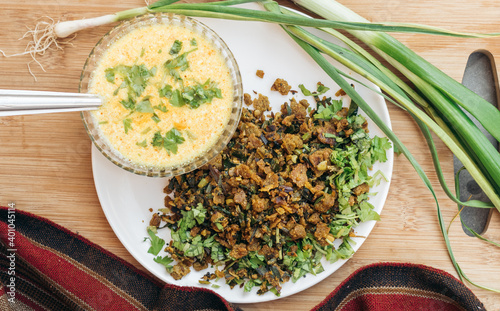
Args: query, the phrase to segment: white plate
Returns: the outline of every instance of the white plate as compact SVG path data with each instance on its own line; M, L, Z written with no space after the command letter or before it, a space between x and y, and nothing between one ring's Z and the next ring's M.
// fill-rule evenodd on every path
M153 256L147 253L150 243L143 240L147 236L146 229L152 214L149 209L156 211L163 206L164 198L163 189L167 183L167 179L138 176L121 169L110 162L93 146L92 153L93 175L98 196L104 212L110 225L123 245L141 265L165 282L185 286L207 287L215 291L230 302L237 303L252 303L272 300L294 294L312 286L323 280L342 266L347 260L340 260L333 264L324 263L325 271L315 276L309 275L295 283L289 282L284 284L280 297L269 292L260 296L256 294L256 289L252 292L244 292L242 288L231 289L221 281L218 289L205 285L201 285L198 281L205 272L192 272L179 281L174 280L165 270L163 266L153 261ZM226 21L211 19L199 19L217 32L226 42L234 54L240 68L245 92L255 96L254 91L267 95L276 110L292 96L283 96L276 92L271 92L270 87L276 78L283 78L297 91L299 83L304 85L314 91L318 81L331 88L326 95L333 96L339 88L299 46L277 25L255 22ZM388 161L374 166L373 173L380 169L389 180L370 190L378 193L369 200L374 205L377 212L381 213L389 188L393 164L393 153L390 149L387 153ZM384 122L390 126L389 114L383 97L353 82L357 90ZM356 227L356 235L368 237L375 224L373 220ZM386 136L369 120L370 135ZM365 239L354 238L357 244L353 246L354 250L359 249ZM258 68L266 72L263 79L257 77L255 73ZM168 233L165 228L161 236L165 239L169 239ZM347 70L354 78L364 81L361 77ZM301 100L300 92L294 96ZM246 7L256 8L255 4ZM312 96L308 102L313 103Z

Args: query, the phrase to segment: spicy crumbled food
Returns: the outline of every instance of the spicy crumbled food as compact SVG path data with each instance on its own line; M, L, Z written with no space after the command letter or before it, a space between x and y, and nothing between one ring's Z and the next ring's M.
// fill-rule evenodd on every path
M172 178L165 188L165 208L154 214L148 230L153 242L159 238L153 232L164 226L170 228L171 241L165 248L167 255L155 257L155 261L163 264L174 279L180 279L193 269L198 271L214 266L216 271L206 273L199 282L208 284L213 280L224 279L230 287L241 286L246 292L258 285L258 295L270 291L279 294L284 283L290 280L294 282L309 273L316 274L323 271L322 257L331 262L350 257L353 253L351 237L355 235L353 228L361 222L369 220L378 220L379 216L368 201L369 189L378 179L369 176L368 171L376 161L385 161L390 144L386 138L369 137L365 118L357 114L357 106L352 102L349 107L342 107L342 101L324 97L320 99L318 92L312 92L317 107L313 110L305 99L298 102L293 98L282 106L280 112L264 114L269 106L267 97L260 95L253 100L246 93L245 100L260 109L244 109L237 131L223 152L209 164L190 173Z
M286 80L279 78L277 78L273 84L271 88L271 91L277 91L281 94L286 96L291 89L291 87Z

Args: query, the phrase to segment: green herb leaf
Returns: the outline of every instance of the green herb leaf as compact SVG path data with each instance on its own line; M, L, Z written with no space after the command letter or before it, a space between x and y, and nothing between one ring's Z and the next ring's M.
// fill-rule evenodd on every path
M299 87L302 92L304 96L312 96L312 92L306 88L303 84L299 84Z
M363 222L371 220L374 220L379 221L380 219L380 215L376 212L373 209L373 205L366 201L364 201L359 204L360 212L358 213L360 221Z
M113 83L115 82L115 76L118 74L123 81L122 83L123 87L127 87L129 91L129 97L139 97L144 91L149 79L155 75L156 71L156 67L151 68L150 70L143 64L139 65L135 65L131 66L119 65L105 70L105 75L108 82Z
M161 257L162 256L158 256L154 258L154 261L164 266L168 269L172 268L173 266L169 264L172 263L174 261L173 259L167 256Z
M155 133L152 140L151 145L155 147L162 147L163 145L163 138L160 131L159 131Z
M123 106L124 107L129 110L134 110L135 108L135 101L129 96L127 100L121 100L120 102Z
M136 105L135 109L137 112L148 113L154 113L154 110L149 99L150 98L146 98L144 99Z
M321 95L325 93L331 89L321 84L318 84L317 87L316 95Z
M187 59L187 55L192 52L196 50L197 49L193 49L177 56L175 58L168 60L164 63L164 66L168 73L177 80L182 80L179 71L184 71L188 69L189 68L189 64Z
M378 161L383 162L387 161L387 154L386 156L387 150L391 149L391 144L388 138L385 137L381 138L377 136L374 136L372 140L372 152L373 160L372 162Z
M169 110L167 108L164 104L160 104L160 105L153 106L154 109L156 109L165 113Z
M162 88L159 89L159 96L162 97L170 98L172 96L172 92L173 88L172 86L167 84Z
M328 121L335 117L337 112L341 110L342 108L342 101L340 100L331 100L331 103L327 104L326 106L322 105L319 105L317 110L313 117L316 119L320 119Z
M209 79L205 83L193 85L184 89L182 93L185 103L189 105L193 109L197 108L201 105L207 103L211 103L214 98L222 98L222 94L221 89L217 88L217 84Z
M223 225L220 223L215 223L216 227L221 231L225 230L224 229Z
M176 154L178 150L178 145L182 144L185 140L180 132L175 128L173 128L164 135L166 136L162 136L160 131L155 133L152 140L151 145L155 147L163 147L168 153L172 153Z
M141 147L146 148L147 146L147 141L146 139L141 142L137 142L136 145Z
M205 209L201 203L198 203L196 208L192 209L193 215L198 224L202 224L204 222L206 215L207 210Z
M170 55L175 55L179 53L181 51L182 47L182 41L176 40L175 40L169 52Z
M145 240L149 239L151 242L151 246L148 250L148 253L150 253L156 256L162 249L165 244L165 241L162 239L156 236L154 232L152 230L148 229L148 232L149 238L145 238Z
M203 104L212 102L214 98L222 98L222 91L218 88L216 83L208 79L204 84L199 83L185 87L181 89L177 89L172 91L170 99L170 104L175 107L181 107L187 105L194 110Z
M351 245L349 244L348 239L348 238L344 238L344 240L337 250L335 251L334 251L339 259L346 259L352 256L353 253L354 255L354 251Z
M124 118L126 119L123 119L123 122L125 134L128 134L128 131L132 129L132 119L128 118Z
M331 89L321 84L317 84L317 90L314 92L312 92L306 88L303 84L299 84L299 87L302 92L304 96L316 96L321 95L327 92L327 91Z
M244 286L244 291L246 292L250 292L252 288L256 285L252 280L250 280L246 282Z
M157 114L155 113L152 114L154 115L150 118L156 123L159 123L161 120Z
M112 68L107 68L105 71L105 77L108 82L113 83L115 82L115 70Z
M175 107L181 107L185 105L184 99L182 95L180 90L177 89L172 92L172 95L170 99L170 104Z
M198 202L197 206L188 211L182 211L182 215L183 215L182 219L178 222L178 225L179 229L186 231L191 229L197 225L198 224L202 224L206 217L206 213L207 211L200 202L199 204ZM212 246L211 245L211 244L207 243L206 247ZM209 242L214 242L213 239Z
M178 145L183 143L185 140L182 136L182 135L176 128L172 128L171 130L166 133L164 140L164 148L169 152L176 154L178 150Z

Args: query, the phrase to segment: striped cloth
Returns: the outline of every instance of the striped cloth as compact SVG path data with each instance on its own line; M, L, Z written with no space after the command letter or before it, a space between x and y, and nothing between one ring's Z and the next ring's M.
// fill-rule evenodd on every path
M0 310L175 310L241 310L210 290L165 284L137 269L128 263L84 238L48 220L23 211L0 207ZM346 311L369 310L486 310L481 302L460 281L443 271L420 265L383 263L361 268L347 279L313 310L339 310Z

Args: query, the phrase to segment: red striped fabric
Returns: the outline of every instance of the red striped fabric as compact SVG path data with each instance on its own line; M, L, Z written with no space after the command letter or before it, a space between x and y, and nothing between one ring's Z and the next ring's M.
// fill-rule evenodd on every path
M404 263L378 263L361 267L345 280L327 297L311 311L325 311L329 310L346 311L381 311L392 310L405 311L422 310L445 311L459 311L470 310L481 311L486 310L484 306L474 294L460 281L447 272L423 265Z
M0 212L0 310L14 310L22 305L22 310L177 310L239 310L212 291L203 289L176 286L161 283L117 257L84 238L65 229L50 221L17 209L15 219L15 243L9 244L9 234L12 230L12 222L9 222L8 209L1 207ZM9 275L12 264L15 268L15 275ZM14 286L9 286L10 278L14 279ZM13 299L8 295L15 291Z
M15 210L15 223L10 216L13 212L4 207L0 207L0 310L164 310L171 311L194 310L240 310L209 289L181 287L162 283L132 266L128 263L84 238L48 220L20 210ZM316 311L337 310L341 311L432 310L452 311L471 310L485 310L484 306L470 290L450 274L431 267L402 263L378 263L360 268L335 289L327 298L312 310Z

